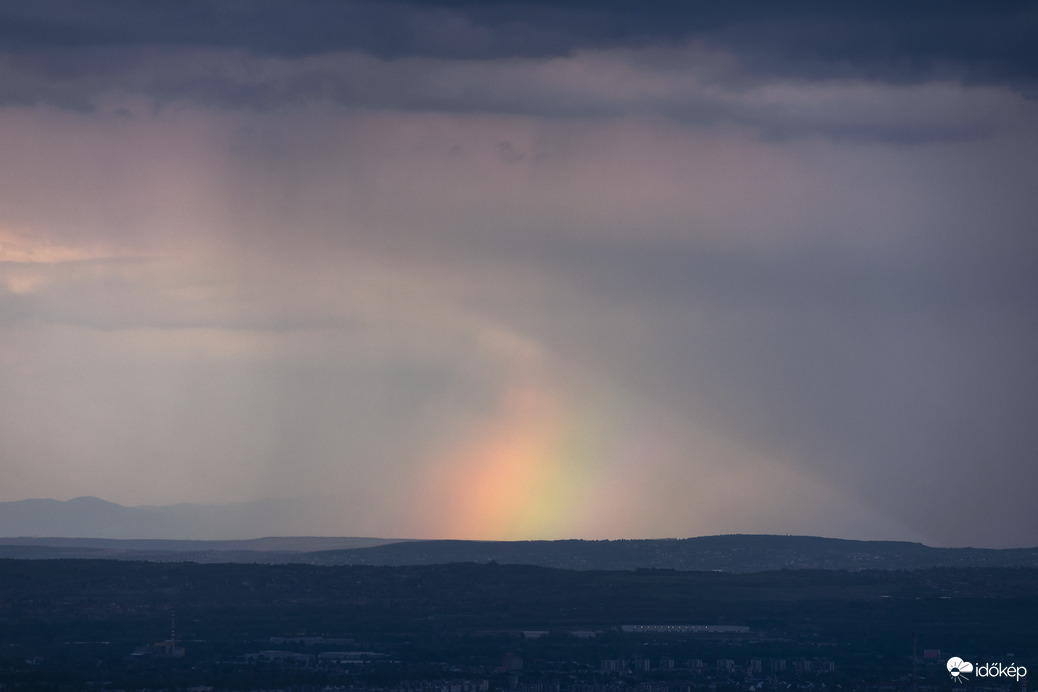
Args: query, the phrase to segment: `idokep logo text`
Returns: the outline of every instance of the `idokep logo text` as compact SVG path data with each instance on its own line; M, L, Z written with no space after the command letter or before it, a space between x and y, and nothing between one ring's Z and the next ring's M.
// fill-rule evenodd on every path
M1009 665L1004 665L1000 663L973 664L958 657L951 657L947 662L946 666L952 679L959 683L969 679L967 673L973 673L977 677L986 678L1005 677L1014 678L1018 681L1027 675L1027 669L1023 666L1018 666L1014 663Z

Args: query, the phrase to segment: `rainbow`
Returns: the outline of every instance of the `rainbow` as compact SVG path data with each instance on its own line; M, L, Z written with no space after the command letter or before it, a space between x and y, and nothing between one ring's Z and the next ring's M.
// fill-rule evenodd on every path
M583 407L555 388L525 384L507 389L495 414L463 439L447 445L431 461L416 490L420 497L414 505L421 510L428 537L480 540L524 540L533 539L621 537L630 511L632 493L665 462L647 426L637 424L638 412L620 405L618 396L585 397Z

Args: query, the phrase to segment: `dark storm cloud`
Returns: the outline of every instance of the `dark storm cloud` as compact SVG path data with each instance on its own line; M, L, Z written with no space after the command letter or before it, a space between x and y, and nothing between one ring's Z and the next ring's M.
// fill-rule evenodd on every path
M0 105L44 105L90 113L106 94L141 94L160 106L182 100L224 108L262 110L313 103L391 110L592 118L650 115L697 127L731 124L750 128L764 139L781 140L819 135L833 140L872 141L898 145L964 141L989 137L1000 128L989 105L952 90L906 94L893 104L867 92L867 84L988 84L1033 93L1038 74L1038 10L1028 3L882 3L851 7L809 2L775 4L760 2L690 5L686 3L572 2L557 3L377 2L246 2L2 4L0 12ZM755 94L778 79L794 85L859 84L834 100L804 104L802 94Z
M985 4L962 2L929 2L911 3L885 2L854 5L807 3L792 8L781 4L782 10L762 21L733 21L710 32L711 39L743 56L749 70L759 74L813 79L852 78L911 83L926 79L957 79L972 83L1003 83L1032 89L1038 72L1038 50L1033 39L1038 26L1038 11L1031 2L1008 2Z
M88 113L105 93L143 94L159 105L181 100L228 108L266 109L317 102L376 109L590 118L651 115L702 128L727 123L750 128L766 139L778 140L819 135L835 140L878 141L894 145L963 141L991 136L998 128L988 105L964 103L958 94L919 94L893 106L866 93L849 93L836 102L799 104L800 95L757 98L751 90L779 78L805 84L838 80L903 85L923 82L1004 85L1031 94L1038 80L1038 10L1026 3L880 3L852 8L812 2L786 3L746 2L690 6L686 3L572 2L557 3L375 2L190 2L171 4L98 2L0 5L0 103L7 105L45 104ZM574 61L574 75L546 79L551 58ZM589 66L601 79L585 84L576 72Z
M695 40L738 56L752 75L811 79L848 78L909 82L938 78L1033 87L1038 75L1038 8L1027 2L876 2L854 5L819 2L772 3L759 0L727 3L645 2L413 2L206 2L196 1L179 3L69 2L0 5L0 41L8 50L141 45L235 47L266 55L299 56L353 50L385 58L415 57L490 58L561 56L580 49L655 45Z
M339 54L286 61L224 50L96 47L71 52L66 48L21 55L16 68L0 72L0 103L7 105L45 104L88 113L112 96L143 95L158 107L183 101L222 108L266 111L286 106L327 105L396 111L518 115L543 118L586 118L661 117L686 126L705 128L726 124L749 128L764 139L777 141L818 135L835 140L880 142L895 145L964 141L990 137L1004 125L1001 110L992 108L991 99L1007 97L965 90L942 83L894 93L869 84L852 84L833 87L792 84L776 87L763 83L748 89L719 55L688 48L583 54L556 60L472 61L415 58L387 61L360 54ZM684 73L665 66L666 62L689 63Z
M3 20L0 40L15 48L166 45L198 47L207 46L238 47L266 55L299 56L344 51L358 51L389 58L411 55L450 57L493 57L556 54L570 50L574 37L572 30L551 28L563 17L587 14L544 8L519 16L513 9L475 8L392 2L230 2L187 2L174 4L99 2L87 6L73 2L60 2L41 7L8 5L0 9ZM583 25L571 18L560 25Z

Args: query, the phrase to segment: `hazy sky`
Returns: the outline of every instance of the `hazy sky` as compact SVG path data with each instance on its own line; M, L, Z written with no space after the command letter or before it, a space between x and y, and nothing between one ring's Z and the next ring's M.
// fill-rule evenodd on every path
M0 2L0 500L93 495L124 504L223 503L274 497L300 501L284 533L502 539L679 537L720 533L798 533L992 547L1038 545L1038 9L1027 2L599 2L188 1L168 2Z

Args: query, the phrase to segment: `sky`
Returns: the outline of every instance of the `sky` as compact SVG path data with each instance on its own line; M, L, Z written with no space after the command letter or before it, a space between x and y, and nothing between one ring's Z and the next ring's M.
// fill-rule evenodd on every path
M1026 2L535 1L195 0L173 3L56 0L48 3L0 2L0 501L92 495L123 504L244 503L271 497L295 504L283 533L467 539L652 538L737 533L803 534L983 547L1038 546L1038 5Z

